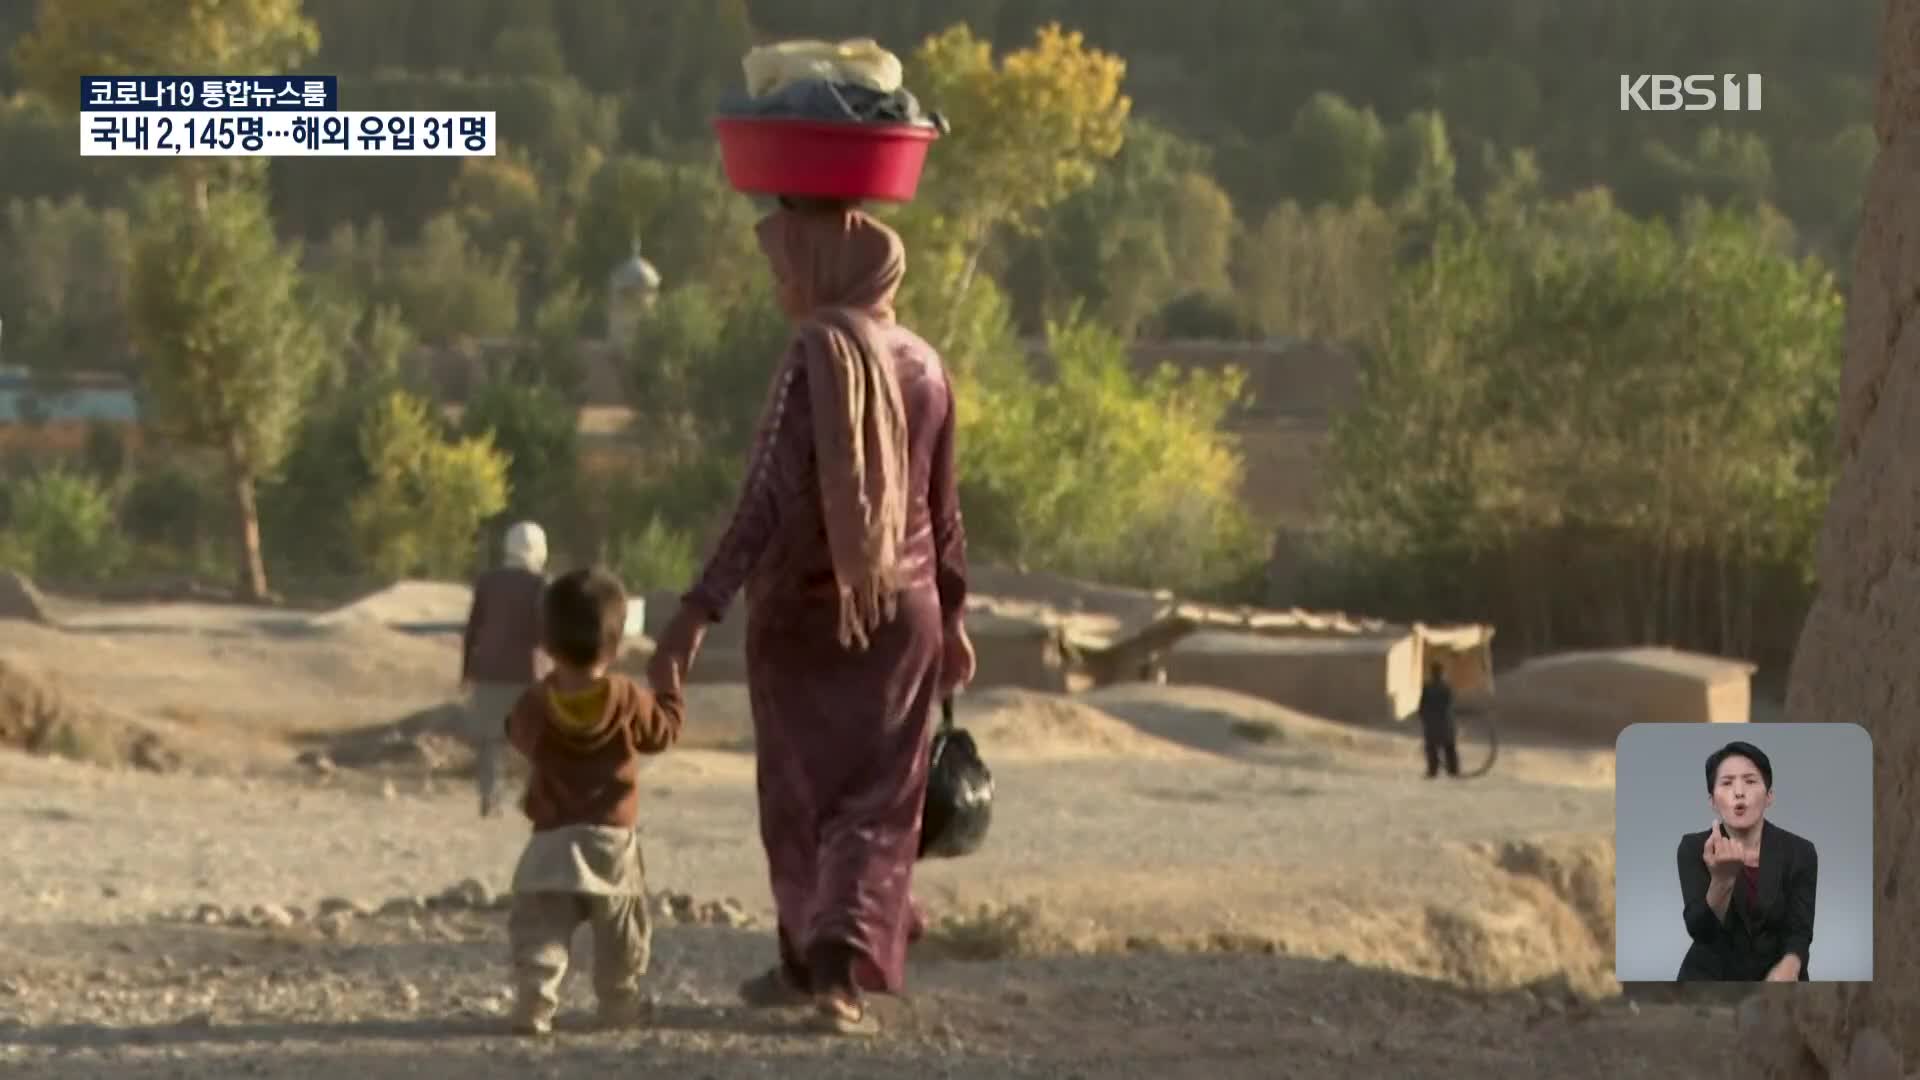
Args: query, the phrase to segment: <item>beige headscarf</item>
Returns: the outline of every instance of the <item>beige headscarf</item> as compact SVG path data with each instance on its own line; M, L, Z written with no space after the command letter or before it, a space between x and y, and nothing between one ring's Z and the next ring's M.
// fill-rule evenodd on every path
M901 390L882 333L893 320L893 302L905 271L905 248L895 231L864 213L852 209L802 210L782 208L759 222L756 233L782 291L783 303L796 318L795 346L807 374L823 515L839 591L839 641L850 649L865 649L872 629L893 616L899 585L898 567L907 514L907 426Z

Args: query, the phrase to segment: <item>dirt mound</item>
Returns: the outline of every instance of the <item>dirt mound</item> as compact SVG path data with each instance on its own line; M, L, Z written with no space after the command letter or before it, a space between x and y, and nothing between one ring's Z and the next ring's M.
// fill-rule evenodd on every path
M180 765L179 756L154 733L71 694L28 671L0 659L0 746L38 754L53 755L111 767L130 766L160 772L172 771Z
M919 953L943 959L974 961L993 961L1016 957L1054 956L1124 951L1131 945L1126 938L1101 929L1088 920L1071 918L1040 901L984 902L970 909L937 917L928 928L926 936L917 947Z
M1232 755L1256 746L1279 746L1379 759L1404 758L1405 746L1392 735L1320 718L1242 693L1209 687L1128 683L1105 687L1080 695L1080 702L1121 718L1142 732L1198 750Z
M50 622L44 599L30 580L22 574L8 570L0 570L0 619L15 619L44 624Z
M311 734L295 739L296 744L307 748L299 755L299 762L319 772L330 772L333 768L372 769L393 768L429 772L464 772L472 766L472 754L465 735L467 721L465 708L460 702L447 702L413 712L397 721L344 731Z
M1507 841L1499 845L1474 845L1471 854L1486 859L1496 875L1494 897L1482 897L1472 908L1429 906L1424 931L1445 977L1471 988L1493 989L1557 977L1583 996L1618 992L1612 972L1614 964L1614 851L1608 838L1598 833Z
M1126 952L1249 952L1317 958L1438 980L1475 991L1503 991L1526 987L1579 998L1609 997L1621 989L1613 977L1613 852L1605 834L1590 833L1454 846L1429 853L1433 900L1399 890L1382 877L1363 885L1371 873L1356 863L1344 884L1316 896L1309 910L1269 911L1230 919L1227 926L1199 930L1129 919L1127 927L1095 915L1080 901L1060 896L986 902L937 915L927 937L931 951L958 959L985 960L1009 957ZM1170 891L1163 899L1179 907L1178 894Z
M1139 730L1122 719L1068 697L1008 688L996 688L963 694L956 699L956 722L973 734L985 755L1008 754L1026 757L1092 757L1115 756L1161 759L1187 756L1187 750ZM679 749L746 751L753 747L753 728L747 688L737 683L691 684L687 690L687 718Z
M1176 758L1190 755L1190 751L1174 743L1143 732L1111 714L1069 698L1021 690L998 688L959 698L956 708L956 722L971 732L987 756L1006 751L1031 756L1122 756L1140 758Z
M471 596L470 587L464 584L428 581L401 581L316 617L313 621L320 625L356 622L369 622L387 625L462 625L467 617Z

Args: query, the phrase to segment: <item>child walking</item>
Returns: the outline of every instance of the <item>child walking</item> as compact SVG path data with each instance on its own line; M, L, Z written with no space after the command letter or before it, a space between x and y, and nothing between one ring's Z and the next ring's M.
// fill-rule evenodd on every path
M511 1021L516 1032L532 1035L550 1033L575 931L585 922L593 934L593 981L602 1025L628 1025L646 1016L639 983L650 962L651 928L637 827L639 756L664 752L679 737L685 709L678 686L647 690L623 675L608 673L624 634L627 601L619 581L602 571L576 570L553 581L542 598L542 637L554 669L522 696L505 722L507 739L532 765L523 806L534 831L515 869L508 931L517 998Z

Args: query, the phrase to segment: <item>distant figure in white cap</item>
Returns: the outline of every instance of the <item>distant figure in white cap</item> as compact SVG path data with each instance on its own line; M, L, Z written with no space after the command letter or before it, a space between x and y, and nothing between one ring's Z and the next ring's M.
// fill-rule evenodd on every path
M476 753L476 779L483 818L498 809L501 759L506 745L506 718L524 691L544 675L548 663L541 649L540 615L548 553L544 529L532 522L520 522L509 528L504 541L503 564L480 575L473 585L471 606L463 638L461 682L468 692L468 735Z

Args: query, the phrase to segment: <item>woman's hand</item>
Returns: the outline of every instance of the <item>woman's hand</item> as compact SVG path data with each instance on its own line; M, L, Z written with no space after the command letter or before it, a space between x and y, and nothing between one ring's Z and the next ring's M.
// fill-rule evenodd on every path
M683 690L687 675L697 655L711 620L707 613L683 603L664 630L648 663L648 679L656 692L679 693Z
M948 695L970 683L976 674L977 666L976 654L965 627L964 617L957 618L945 630L941 663L941 688L943 696Z
M1789 953L1773 966L1765 977L1766 982L1797 982L1801 969L1800 958L1797 954Z
M1726 883L1733 881L1748 861L1744 846L1738 839L1721 835L1721 825L1716 821L1709 831L1702 857L1714 882Z

